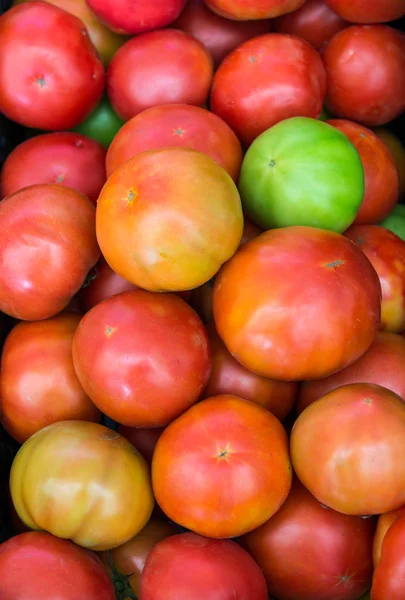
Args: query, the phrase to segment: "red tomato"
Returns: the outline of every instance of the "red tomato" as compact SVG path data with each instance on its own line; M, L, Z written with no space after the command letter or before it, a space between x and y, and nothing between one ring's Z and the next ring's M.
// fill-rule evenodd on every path
M405 340L402 336L386 332L379 332L371 346L358 360L342 370L325 378L314 381L304 382L300 387L297 405L297 412L301 413L308 405L340 386L352 383L373 383L384 387L396 393L405 401Z
M210 53L214 60L215 65L218 66L224 59L227 55L239 45L247 40L270 31L271 27L271 22L265 19L256 21L233 21L222 17L216 14L209 9L203 0L189 0L185 8L179 17L173 25L173 27L185 31L200 41Z
M0 195L4 197L30 185L44 183L53 183L62 184L86 195L95 204L106 179L106 173L105 162L106 152L103 146L97 142L81 134L70 132L64 132L39 135L25 141L16 147L7 158L2 168L0 180Z
M382 545L386 535L391 526L400 519L405 516L405 506L403 506L397 510L391 511L382 515L378 518L377 527L375 533L373 545L373 558L375 569L380 561Z
M323 102L326 91L326 76L322 61L313 47L304 40L283 34L267 34L245 42L230 54L220 66L214 77L211 96L211 110L227 122L247 147L257 136L278 122L294 116L305 116L317 118L321 114Z
M286 14L278 18L275 23L275 30L280 33L289 34L303 38L318 50L335 34L348 26L348 22L343 19L335 13L325 4L324 0L307 0L303 6L294 12Z
M118 429L118 432L135 446L135 447L151 466L154 451L158 440L165 429L164 427L148 428L137 428L120 425Z
M338 33L329 41L323 53L323 57L328 77L327 107L335 115L361 123L367 126L375 126L387 123L401 114L405 109L405 34L388 26L377 25L373 26L355 26L349 27Z
M354 362L367 350L375 338L380 320L381 292L378 276L362 252L340 234L310 227L287 227L268 231L243 246L223 268L215 279L213 299L213 311L217 330L232 355L247 368L265 377L273 379L292 381L322 378Z
M353 224L378 224L388 216L399 199L399 178L397 168L392 155L386 144L379 139L372 131L356 123L338 119L333 119L326 122L345 134L359 153L362 163L365 179L365 191L363 199L355 220Z
M395 20L405 15L405 5L404 0L324 0L329 7L343 18L350 22L363 24L368 23L381 23Z
M93 600L115 600L116 596L113 585L107 572L99 558L89 551L79 547L69 541L58 538L44 532L31 532L18 535L0 545L0 596L2 600L51 600L76 600L80 599Z
M102 96L104 85L104 68L82 22L71 14L47 3L34 1L25 3L10 9L0 17L0 111L11 119L29 127L48 130L69 129L79 124L97 105Z
M207 336L203 325L194 311L181 299L169 294L155 294L141 290L133 290L110 298L90 310L83 318L76 332L73 343L73 358L78 377L89 396L103 413L122 424L134 427L152 427L165 425L179 415L196 402L209 376L210 360Z
M403 600L404 596L405 576L405 518L401 518L390 528L385 537L382 547L381 558L374 572L371 593L371 600Z
M141 582L141 600L164 600L171 597L177 600L229 600L267 600L268 596L265 579L260 569L246 551L234 542L227 540L211 540L189 532L170 537L158 543L152 550L147 558Z
M107 74L108 96L115 111L122 119L127 120L148 108L159 105L181 103L195 105L203 105L207 100L211 85L213 73L213 64L211 56L201 43L185 32L172 29L163 29L134 37L118 50L110 63Z
M229 126L217 116L202 108L189 105L168 105L154 107L140 113L125 124L115 137L108 150L106 162L108 176L131 157L143 151L160 148L177 146L189 148L205 153L218 162L236 182L238 178L243 157L242 150L239 140Z
M370 586L373 567L372 562L372 550L374 523L371 519L365 519L355 516L344 515L322 506L298 481L294 481L292 489L286 501L277 513L261 527L243 538L242 543L262 569L266 578L269 592L280 600L357 600Z
M100 255L95 233L95 207L85 196L69 188L59 185L44 184L31 186L9 196L0 203L0 229L2 233L0 240L0 310L18 319L29 320L39 320L53 316L65 308L83 283L89 270L94 266Z
M405 331L405 242L392 232L383 227L368 225L351 226L344 235L354 242L364 253L370 261L379 276L382 290L381 329L397 333Z
M374 132L386 145L389 149L394 159L399 175L399 195L401 199L405 196L405 149L400 140L390 131L384 128L376 128Z
M322 503L344 514L361 515L381 514L398 508L404 504L405 494L405 464L403 460L405 449L405 404L401 398L386 388L366 383L357 383L337 388L306 408L296 421L291 434L291 455L294 469L304 486Z
M240 20L256 20L276 17L283 14L294 11L303 5L306 0L205 0L208 7L216 13L229 19Z

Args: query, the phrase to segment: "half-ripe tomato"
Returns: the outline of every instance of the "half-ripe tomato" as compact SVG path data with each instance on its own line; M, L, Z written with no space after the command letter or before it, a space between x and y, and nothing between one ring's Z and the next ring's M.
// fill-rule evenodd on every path
M121 424L118 428L118 432L135 446L149 464L151 465L154 452L157 442L164 430L164 427L146 428L128 427Z
M261 527L242 538L242 543L263 570L271 594L281 600L355 600L370 587L373 568L372 559L372 543L375 523L370 519L342 514L322 506L298 481L294 480L291 492L280 510Z
M326 90L326 74L320 57L314 48L305 40L287 35L271 34L259 36L242 44L231 53L219 67L214 77L211 96L211 110L229 124L245 146L249 145L255 138L273 125L285 119L296 116L305 116L317 118L321 113Z
M380 320L381 290L377 274L364 254L351 242L341 235L330 231L307 227L287 227L268 231L243 246L223 268L215 279L213 299L213 310L217 330L232 355L247 368L268 378L291 381L321 378L341 369L358 359L371 345L377 332Z
M0 17L0 111L13 120L23 125L37 129L54 130L69 129L81 122L96 106L102 95L104 87L104 69L90 40L86 29L80 19L57 7L47 3L33 1L11 8Z
M115 600L116 596L113 585L106 570L98 557L91 552L75 545L69 541L60 539L44 532L31 532L18 535L0 545L0 596L2 600L56 600L76 600L80 599L93 600Z
M60 185L40 184L20 190L0 202L0 229L2 233L0 240L0 310L18 319L27 320L38 320L47 318L55 315L65 308L83 283L89 270L95 265L100 255L95 233L95 207L85 196L76 191Z
M72 539L76 544L94 550L108 550L124 543L133 537L145 526L151 515L154 504L149 468L145 460L128 441L116 432L98 424L81 421L64 421L46 427L29 438L20 449L13 462L10 477L10 487L13 503L21 520L32 529L41 529L65 539Z
M3 165L0 178L0 196L7 196L25 187L36 184L54 183L64 185L84 194L95 204L106 179L106 170L105 163L106 151L99 143L78 133L70 132L44 134L36 136L19 144L10 154Z
M391 526L384 538L381 551L381 558L374 572L371 593L371 600L403 600L404 596L405 576L405 518L401 518Z
M376 568L380 560L381 556L382 545L385 537L388 531L394 523L403 517L405 517L405 506L403 506L396 510L380 515L378 519L377 526L374 537L373 548L373 557L374 567Z
M405 404L401 398L386 388L366 383L358 383L339 387L307 407L296 420L291 435L291 456L294 469L304 486L323 504L345 514L360 515L380 514L402 507L405 499L405 464L403 460L405 449Z
M403 0L324 0L329 7L343 18L350 22L363 24L370 23L381 23L395 20L405 15L405 4Z
M257 20L277 17L283 14L294 11L304 4L305 0L213 0L205 0L208 7L216 13L226 18L234 20Z
M397 136L387 129L380 127L382 128L375 128L374 133L384 142L391 152L397 168L399 176L399 195L401 199L405 196L405 148Z

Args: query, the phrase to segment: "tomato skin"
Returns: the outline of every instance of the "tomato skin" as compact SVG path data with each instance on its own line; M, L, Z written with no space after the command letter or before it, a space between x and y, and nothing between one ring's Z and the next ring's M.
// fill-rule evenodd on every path
M402 600L404 596L405 572L405 554L404 550L405 544L405 518L401 518L391 526L384 539L382 547L381 558L374 572L371 594L371 600Z
M295 422L291 435L290 448L293 467L304 486L323 504L344 514L359 515L381 514L399 508L404 503L405 467L402 458L405 447L405 404L401 398L386 388L366 383L344 385L332 391L306 408Z
M83 306L85 313L104 300L120 293L132 290L137 289L137 286L129 282L113 271L106 261L102 258L97 264L90 275L91 279L87 286L82 288L80 292L80 302Z
M381 23L395 20L405 15L405 6L403 0L370 0L343 0L325 0L326 4L334 11L350 22L363 24L372 23Z
M402 204L397 204L388 216L388 217L381 222L379 225L388 229L394 233L403 240L405 241L405 206Z
M3 166L0 178L0 195L4 197L12 194L25 187L36 184L62 184L86 195L95 205L106 178L105 158L106 153L103 147L95 141L77 133L69 132L58 132L36 136L21 143L10 153Z
M158 440L165 428L164 427L146 428L138 428L121 425L118 428L118 432L135 446L145 459L149 465L151 465L154 451Z
M377 526L374 537L373 548L373 558L374 568L376 568L381 559L381 555L382 545L385 537L388 531L394 523L395 523L400 519L405 516L405 506L403 506L396 510L380 515L378 519Z
M3 233L0 239L0 310L20 320L38 320L51 317L63 310L81 286L88 272L98 260L100 253L95 234L95 207L85 196L64 186L46 184L30 186L21 190L1 201L0 206L0 228Z
M405 110L405 34L388 26L379 25L351 26L336 34L328 43L323 52L323 58L328 78L328 89L325 106L335 115L371 127L386 124L398 116ZM371 69L375 76L369 76Z
M95 107L101 98L104 87L104 69L81 21L76 17L56 7L44 2L28 2L5 11L0 20L0 110L10 119L28 127L47 130L59 130L72 128L85 118Z
M263 570L270 593L280 600L357 600L361 594L370 587L372 572L372 547L374 528L374 520L353 516L344 515L324 507L295 479L290 494L281 508L272 518L259 528L243 537L242 544ZM303 561L302 556L312 559Z
M270 33L266 35L259 36L242 44L226 57L218 69L214 77L211 95L211 110L222 118L235 132L244 145L248 146L256 137L280 121L296 116L305 116L317 118L321 113L326 90L326 76L322 61L315 49L304 40L283 34Z
M281 15L298 9L304 4L305 0L213 0L205 0L208 7L216 13L226 18L236 20L257 20L277 17Z
M99 558L89 551L74 545L72 542L60 539L44 532L31 532L17 535L0 545L0 597L4 600L39 600L55 600L57 594L58 600L77 600L81 598L88 600L115 600L116 596L113 585Z
M204 104L208 97L213 75L213 62L209 53L199 41L183 31L172 29L163 29L135 36L121 47L114 56L107 71L107 84L108 96L115 111L120 118L127 120L148 108L159 105L184 103L198 106Z
M374 133L384 142L389 149L394 159L399 175L399 195L401 199L405 196L405 149L400 140L390 131L384 128L374 128Z
M154 149L178 146L192 149L206 154L215 160L227 171L234 181L237 181L243 157L242 150L239 140L227 124L216 115L200 107L188 105L175 105L169 104L148 109L140 113L125 124L115 137L107 153L106 164L108 176L126 161L141 152Z
M79 125L74 128L74 130L87 136L97 141L108 149L115 136L123 125L124 121L118 117L114 111L107 97L104 96L93 112L83 121Z

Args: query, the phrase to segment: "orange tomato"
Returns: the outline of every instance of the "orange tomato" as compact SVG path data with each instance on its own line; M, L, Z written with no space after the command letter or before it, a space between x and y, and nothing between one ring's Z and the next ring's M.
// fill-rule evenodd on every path
M386 535L388 531L394 523L400 519L405 516L405 505L400 508L381 515L380 516L377 523L377 527L375 532L373 546L373 557L374 567L376 568L380 560L381 556L381 551L383 542Z

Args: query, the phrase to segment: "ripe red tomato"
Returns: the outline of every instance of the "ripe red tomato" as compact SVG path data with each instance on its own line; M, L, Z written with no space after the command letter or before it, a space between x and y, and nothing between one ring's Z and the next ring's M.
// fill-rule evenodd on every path
M376 568L381 559L381 555L382 545L386 535L391 526L400 519L405 516L405 506L403 506L397 510L391 511L379 516L373 542L373 557L374 567Z
M165 429L164 427L146 428L128 427L121 424L118 428L118 432L135 446L135 447L151 466L154 451L158 440Z
M267 378L291 381L322 378L354 362L369 348L376 335L380 320L381 292L378 277L370 263L356 246L341 235L330 231L307 227L287 227L268 231L243 246L214 279L213 310L217 330L232 355L247 368Z
M288 498L278 512L268 521L258 529L248 534L242 539L242 543L264 572L270 594L274 595L279 600L356 600L370 587L373 567L372 560L372 548L374 528L373 520L354 516L344 515L322 506L299 482L295 480Z
M72 132L58 132L36 136L20 144L10 153L3 166L0 178L0 196L7 196L23 188L34 184L51 183L62 184L84 194L95 204L106 179L106 171L105 164L106 152L103 146L97 142L83 135Z
M189 532L169 537L157 544L152 550L147 558L141 582L141 600L164 600L171 597L177 600L233 600L268 600L266 583L263 575L258 566L245 550L231 540L211 540Z
M295 472L305 487L323 504L345 514L360 515L381 514L398 508L405 503L405 464L403 460L405 449L405 404L401 398L386 388L366 383L358 383L339 387L307 407L295 422L291 435L291 456Z
M136 36L130 40L116 52L108 68L107 77L108 96L115 111L121 118L127 120L148 108L158 105L184 103L198 106L206 102L210 90L213 73L213 63L210 54L199 41L183 31L172 29L163 29Z
M0 111L12 120L32 128L51 130L69 129L79 124L97 105L102 96L104 85L104 69L88 36L86 28L80 20L67 12L47 3L33 1L16 6L5 12L0 18Z
M69 541L61 539L44 532L30 532L18 535L0 545L0 596L2 600L39 600L56 600L76 600L80 599L93 600L112 600L116 598L114 587L107 572L99 558L89 551L79 547Z
M328 78L327 107L334 115L358 122L371 127L387 123L401 114L405 109L405 34L388 26L375 25L371 26L351 26L336 34L328 43L323 53L323 57Z
M382 547L381 558L374 572L371 593L371 600L403 600L404 596L405 576L405 518L401 518L391 526L384 539Z
M276 17L283 14L294 11L303 5L306 0L205 0L208 7L216 13L229 19L240 20L256 20Z
M349 22L365 24L366 23L381 23L395 20L405 15L405 5L404 0L325 0L326 4L334 11Z
M88 272L98 260L100 253L95 234L95 207L85 196L69 188L59 185L44 184L24 188L0 202L0 229L2 233L0 240L0 310L18 319L27 320L39 320L53 316L65 308L83 283Z
M229 55L219 67L214 77L211 96L211 110L227 122L247 147L257 136L278 122L294 116L305 116L317 118L321 114L323 102L326 91L326 76L322 61L315 49L304 40L283 34L266 34L248 41L241 45Z
M243 157L242 150L239 140L229 126L216 115L202 108L189 105L168 105L154 107L140 113L125 124L115 137L107 153L106 164L108 176L131 157L143 151L160 148L178 146L192 149L205 153L219 163L235 181L237 181Z
M364 253L370 261L379 276L382 290L381 323L380 328L387 331L398 333L405 330L405 241L384 227L369 225L359 225L350 227L344 235L354 242Z

